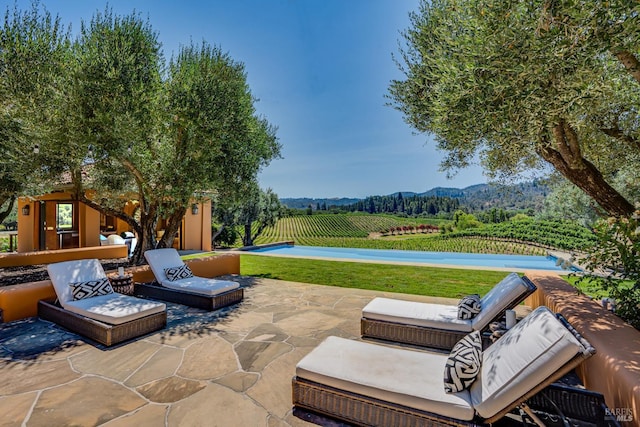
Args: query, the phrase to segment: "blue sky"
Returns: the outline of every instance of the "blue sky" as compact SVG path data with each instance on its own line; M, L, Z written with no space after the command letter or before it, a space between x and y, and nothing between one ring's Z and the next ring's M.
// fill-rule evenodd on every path
M409 26L408 13L418 8L419 0L205 0L199 1L139 0L113 1L109 4L117 14L128 14L135 10L148 19L160 38L167 60L183 45L204 40L227 51L236 60L244 63L252 92L259 101L256 105L257 111L277 127L283 158L273 162L259 174L262 188L270 187L281 197L363 197L403 191L421 192L437 186L460 187L486 182L479 166L463 170L450 180L438 169L442 155L428 135L417 135L404 123L401 113L385 104L389 81L403 77L391 56L398 51L400 32ZM88 22L97 10L103 11L107 2L88 0L41 0L41 4L77 31L82 19ZM3 12L14 0L0 0ZM20 0L18 6L27 9L30 1Z

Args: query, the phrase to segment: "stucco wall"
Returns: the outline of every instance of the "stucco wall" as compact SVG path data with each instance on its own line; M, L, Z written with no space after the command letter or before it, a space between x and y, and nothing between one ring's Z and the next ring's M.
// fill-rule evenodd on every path
M50 280L41 281L3 287L0 287L0 308L3 312L3 321L7 322L24 318L37 316L37 302L41 299L50 299L55 298L55 292ZM190 267L195 275L206 277L215 277L230 274L240 274L240 256L236 254L223 254L215 256L185 261ZM134 282L150 282L155 278L147 265L125 269L127 273L132 273ZM121 245L117 247L122 248L126 253L126 246Z
M601 304L580 293L572 286L557 275L537 272L527 272L526 274L539 288L524 303L534 308L544 304L555 312L562 314L576 329L579 333L593 345L597 353L585 361L577 370L586 388L602 393L609 408L619 413L630 412L634 415L633 420L625 425L640 425L640 332L612 313L602 308Z

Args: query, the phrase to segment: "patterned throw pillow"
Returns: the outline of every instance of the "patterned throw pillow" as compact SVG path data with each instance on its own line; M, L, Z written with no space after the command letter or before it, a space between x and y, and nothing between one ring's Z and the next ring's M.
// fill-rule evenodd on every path
M166 276L169 281L175 281L187 278L193 277L193 273L188 266L189 265L183 264L177 267L168 268L164 270Z
M462 320L466 320L473 319L481 310L481 300L479 294L474 294L463 297L458 304L458 318Z
M88 281L71 283L70 285L72 292L73 300L78 300L114 293L113 289L108 279L107 278Z
M457 343L452 350L445 366L444 379L444 387L446 393L455 393L467 389L475 380L480 370L482 358L482 345L481 336L478 330L467 335Z

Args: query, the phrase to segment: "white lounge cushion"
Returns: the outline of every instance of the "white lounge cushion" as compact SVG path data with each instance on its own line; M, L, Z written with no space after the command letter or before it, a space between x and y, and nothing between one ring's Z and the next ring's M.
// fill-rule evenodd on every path
M213 296L241 287L238 282L228 281L193 276L193 277L175 281L168 281L162 282L163 287L184 291L192 292L204 295Z
M454 306L406 301L384 298L375 298L362 311L364 318L384 321L456 331L467 332L485 329L491 321L507 308L512 302L518 299L528 291L528 286L517 273L510 273L490 290L481 300L481 311L472 319L458 319L458 307Z
M149 315L165 311L166 307L165 304L154 301L133 297L117 293L113 293L107 295L97 296L68 302L64 308L69 311L109 324L116 325L124 323Z
M169 288L212 296L241 287L237 282L206 278L195 276L175 281L169 280L166 275L165 269L179 266L184 264L177 251L173 248L165 248L145 251L144 255L157 281L163 286Z
M490 290L481 300L481 311L472 320L472 325L474 330L482 330L501 313L505 311L513 302L520 299L528 290L528 286L520 276L516 273L510 273Z
M494 415L546 379L580 352L584 351L584 348L571 332L562 324L548 308L542 306L533 311L496 342L483 352L483 359L480 373L470 390L473 407L481 417L488 418Z
M452 394L445 394L442 375L448 355L436 353L422 352L384 346L331 336L324 341L297 364L295 373L298 377L386 401L463 420L471 420L475 413L470 404L470 398L468 390Z
M84 260L76 260L49 264L47 267L48 273L51 280L58 299L63 308L67 308L66 303L73 300L72 290L69 284L102 279L107 277L100 263L97 259L86 259Z
M65 309L84 316L111 324L120 324L166 310L166 304L114 293L74 301L69 283L82 282L103 279L106 275L98 259L84 259L48 264L47 269L55 291L61 306Z
M392 322L403 324L466 332L472 332L472 319L458 319L458 307L455 305L433 304L385 298L375 298L365 306L362 311L364 317L368 319Z
M125 240L120 236L116 234L112 234L107 237L108 243L108 245L123 245L125 244Z

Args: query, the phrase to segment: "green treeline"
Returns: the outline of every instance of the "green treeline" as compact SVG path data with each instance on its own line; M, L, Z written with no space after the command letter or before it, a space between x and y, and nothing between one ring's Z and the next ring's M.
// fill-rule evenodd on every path
M348 212L384 213L405 214L409 216L428 215L437 215L441 213L451 213L460 208L460 201L456 198L433 196L422 196L418 195L404 196L400 192L395 194L383 196L370 196L353 204L336 207L331 207Z

